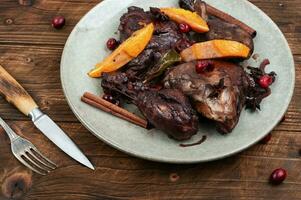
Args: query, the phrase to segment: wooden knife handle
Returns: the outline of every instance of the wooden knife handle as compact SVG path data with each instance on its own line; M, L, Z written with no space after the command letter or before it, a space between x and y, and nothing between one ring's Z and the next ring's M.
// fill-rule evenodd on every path
M38 107L37 105L32 98L27 92L10 74L0 65L0 93L5 97L8 102L12 104L17 108L24 114L27 116L33 109Z

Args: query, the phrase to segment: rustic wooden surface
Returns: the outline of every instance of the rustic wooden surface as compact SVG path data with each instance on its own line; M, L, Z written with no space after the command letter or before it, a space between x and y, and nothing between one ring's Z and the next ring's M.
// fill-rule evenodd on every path
M301 20L301 0L276 1L266 0L250 0L256 5L266 12L279 26L284 33L292 49L296 65L296 87L294 96L286 116L286 120L274 129L272 140L266 145L255 145L242 153L223 160L203 164L187 165L173 165L150 162L129 156L110 147L92 136L77 120L69 108L62 92L59 75L59 63L64 44L72 28L87 11L101 0L34 0L31 6L19 5L18 0L0 0L0 62L32 95L45 112L51 116L75 141L96 166L96 170L92 171L79 165L61 152L33 127L30 121L11 106L7 104L3 98L0 99L0 115L22 135L30 140L43 152L61 167L46 176L39 176L26 169L12 156L8 138L1 128L0 133L0 199L54 200L67 199L79 200L122 199L213 199L227 200L232 199L255 200L267 199L280 200L287 199L292 200L301 198L301 156L297 153L301 146ZM267 180L272 170L279 167L285 167L288 172L288 177L283 185L275 186L269 185ZM66 17L67 23L63 30L54 30L49 23L54 15L62 15Z

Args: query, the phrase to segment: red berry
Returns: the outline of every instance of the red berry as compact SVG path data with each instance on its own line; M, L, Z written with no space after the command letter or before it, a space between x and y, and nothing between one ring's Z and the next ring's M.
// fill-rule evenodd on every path
M208 61L198 61L196 64L195 68L197 73L205 73L203 72L208 71L209 68L212 67L211 63Z
M272 173L270 177L270 182L273 184L279 184L283 182L286 178L287 177L287 173L285 169L281 168L277 168L279 169L275 169Z
M114 50L118 47L119 43L116 39L112 38L110 38L107 42L106 44L108 49L110 50Z
M189 25L184 23L180 23L182 24L179 24L179 29L182 33L186 33L190 32L191 29Z
M268 135L263 138L260 142L262 144L267 144L271 139L272 135L269 133Z
M61 29L65 24L65 18L62 16L57 16L53 18L52 21L52 26L57 29Z
M271 85L273 81L272 77L271 77L268 75L264 75L262 76L261 76L258 82L261 87L263 88L267 88Z

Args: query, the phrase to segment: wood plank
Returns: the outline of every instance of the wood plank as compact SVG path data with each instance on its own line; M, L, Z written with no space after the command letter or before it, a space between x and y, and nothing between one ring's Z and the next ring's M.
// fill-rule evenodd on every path
M60 56L63 48L35 47L13 46L1 46L0 51L1 57L0 62L25 88L33 97L37 102L39 106L55 120L62 121L77 121L75 117L68 106L63 94L60 81L59 68L60 70ZM6 119L26 119L26 117L24 116L11 106L1 97L0 102L1 116Z
M41 0L35 2L33 6L28 7L24 6L20 6L10 1L6 3L1 3L0 9L5 9L5 12L0 12L0 20L4 22L0 26L0 43L9 44L24 44L47 45L58 45L63 46L69 34L75 25L85 13L101 1L100 0L88 1L66 1L68 2L61 1L49 0L45 1ZM66 19L66 25L63 30L56 30L52 28L51 23L52 18L57 15L63 15Z
M294 131L272 131L273 136L270 142L266 145L259 144L254 146L248 150L242 153L242 155L251 156L266 157L270 155L276 159L294 159L299 157L298 150L300 149L301 135L296 134ZM101 142L94 136L90 133L79 123L72 123L60 122L59 124L66 133L86 152L90 155L94 157L104 156L107 157L114 157L120 151L115 150L112 154L113 149ZM51 149L56 149L54 145L51 144L34 126L31 121L7 121L11 123L9 124L15 125L20 134L24 137L31 140L35 144L40 148L45 150L45 152L51 152ZM130 157L123 153L119 153L118 157ZM0 149L1 153L4 147L1 144ZM101 149L98 149L97 146L100 146Z
M63 46L67 38L73 27L87 11L100 2L99 0L89 1L89 3L84 3L80 1L66 1L63 5L61 1L43 1L39 0L31 7L21 7L18 5L8 2L0 5L0 9L5 8L7 12L0 13L0 19L2 19L4 23L0 27L0 44L24 44L31 45L29 44L42 45L56 45ZM278 24L285 35L295 55L296 54L301 54L301 50L297 45L301 40L300 24L295 23L300 17L300 3L296 0L291 0L281 4L285 6L279 6L279 2L250 1L268 13L273 20ZM57 31L52 28L50 22L53 16L58 15L64 15L67 20L67 26L62 30ZM12 19L11 23L6 23L7 19Z
M116 198L150 199L203 199L264 199L268 198L283 199L283 198L298 199L301 194L300 184L301 178L298 170L301 166L300 157L296 157L296 151L301 140L301 136L294 134L294 140L292 140L292 133L276 132L269 145L256 145L242 154L218 161L200 164L188 165L173 165L151 162L129 156L106 145L87 132L79 123L59 123L68 133L96 166L96 170L92 171L79 165L61 152L33 127L29 121L10 121L9 124L13 126L23 137L28 138L46 155L60 166L55 172L43 177L30 173L15 160L10 152L8 138L1 129L0 134L0 160L9 161L0 166L0 177L5 180L13 170L28 174L33 182L33 188L25 195L25 199L64 199L63 194L72 194L73 199ZM272 170L280 166L286 168L289 173L288 179L279 187L274 187L268 184L267 180ZM173 173L180 177L171 178ZM215 192L218 187L219 193Z

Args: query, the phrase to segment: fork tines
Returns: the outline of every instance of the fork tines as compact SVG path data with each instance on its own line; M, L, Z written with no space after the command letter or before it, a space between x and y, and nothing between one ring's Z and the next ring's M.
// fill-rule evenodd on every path
M57 166L57 165L44 156L44 155L33 146L26 148L23 153L17 156L18 160L33 171L37 173L42 175L46 175L48 173L52 170L54 170Z

